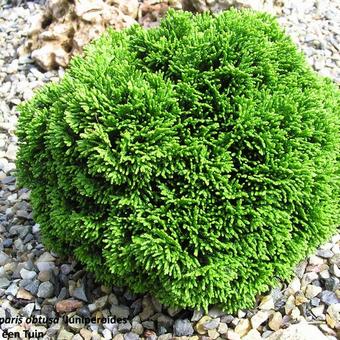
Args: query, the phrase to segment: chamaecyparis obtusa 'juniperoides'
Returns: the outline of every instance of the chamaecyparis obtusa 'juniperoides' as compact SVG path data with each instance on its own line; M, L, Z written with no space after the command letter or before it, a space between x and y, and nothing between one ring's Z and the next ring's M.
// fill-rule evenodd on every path
M217 16L171 11L158 28L146 30L136 26L121 32L110 31L88 46L84 57L75 57L60 83L47 85L31 100L22 106L18 130L20 145L18 156L18 175L20 183L32 190L31 198L36 221L40 223L45 244L56 251L72 253L101 281L128 286L133 292L151 292L165 304L184 307L205 307L219 302L228 312L252 306L256 295L267 290L278 278L288 279L294 265L334 232L339 214L339 91L331 81L315 74L306 63L303 56L270 15L231 10Z

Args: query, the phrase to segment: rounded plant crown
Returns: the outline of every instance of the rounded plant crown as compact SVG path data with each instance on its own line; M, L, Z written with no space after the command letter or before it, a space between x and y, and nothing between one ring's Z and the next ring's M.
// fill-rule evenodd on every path
M120 32L109 31L87 47L84 57L75 57L60 83L47 85L30 101L22 106L18 132L20 147L17 166L20 183L30 188L36 221L40 223L45 244L56 251L72 253L103 282L127 286L134 292L150 292L167 305L186 307L205 307L217 303L230 312L253 305L256 295L267 290L278 278L287 279L291 275L293 266L334 232L339 214L339 92L331 81L317 76L307 65L303 56L270 15L231 10L217 16L170 11L158 28L146 30L136 26Z

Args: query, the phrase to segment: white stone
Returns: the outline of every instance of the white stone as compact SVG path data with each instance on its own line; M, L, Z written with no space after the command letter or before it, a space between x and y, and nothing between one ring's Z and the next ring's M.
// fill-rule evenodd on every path
M306 286L305 295L308 299L311 299L317 296L322 290L322 288L311 284L309 284Z
M301 283L299 278L298 277L294 277L294 279L290 282L289 287L295 294L297 292L300 291L301 287Z
M320 305L320 306L315 307L311 309L311 311L315 317L318 317L322 315L324 311L324 305Z
M310 256L309 260L309 264L316 266L319 265L323 264L324 262L322 258L318 256L314 255L312 256Z
M274 309L274 304L273 297L270 295L266 295L268 296L264 296L261 300L261 302L259 306L259 309L264 310L269 310Z
M324 279L330 278L330 274L328 270L323 270L323 271L319 273L320 277Z
M30 271L24 268L23 267L20 271L20 274L23 279L32 280L37 276L37 273L33 271Z
M262 338L260 332L255 329L251 329L253 330L250 330L246 336L241 339L243 340L261 340Z
M269 340L328 340L326 336L315 326L303 322L296 325L291 325L286 329L282 329L276 332L267 338Z
M259 311L251 318L251 322L252 328L256 329L262 324L266 321L267 321L269 316L269 312L267 311Z

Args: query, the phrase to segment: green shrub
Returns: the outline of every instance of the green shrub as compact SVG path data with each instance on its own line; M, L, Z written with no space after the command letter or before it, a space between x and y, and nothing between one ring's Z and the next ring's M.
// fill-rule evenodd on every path
M232 10L215 17L209 14L197 15L171 11L158 28L146 30L136 26L121 32L110 31L88 46L84 57L74 58L65 76L59 83L47 85L30 101L22 106L18 131L20 146L18 157L18 181L32 190L32 203L46 246L62 253L72 253L102 281L127 286L134 292L151 292L165 304L184 307L204 307L219 302L228 312L252 306L256 295L267 290L278 279L289 279L293 266L334 232L339 214L339 92L330 80L317 76L306 63L304 57L279 27L274 18L264 14Z

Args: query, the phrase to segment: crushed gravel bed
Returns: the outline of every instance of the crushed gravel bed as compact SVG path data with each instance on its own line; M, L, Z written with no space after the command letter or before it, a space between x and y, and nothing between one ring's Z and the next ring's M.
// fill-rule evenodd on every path
M23 42L29 27L29 20L43 5L32 2L17 7L1 2L0 11L0 245L0 339L5 338L7 333L19 334L19 338L73 340L108 339L122 340L147 339L151 340L184 339L227 339L231 340L282 339L283 335L300 334L300 339L340 339L340 234L335 235L314 254L300 264L296 270L296 275L289 284L282 284L267 295L260 298L257 307L251 310L240 311L235 315L228 315L213 306L206 315L201 311L177 310L163 306L150 295L137 296L122 288L102 286L94 281L93 277L71 258L61 258L45 249L40 239L39 226L32 219L29 190L16 188L15 169L17 142L15 131L18 114L15 106L33 96L33 91L47 82L56 81L64 74L63 70L43 72L35 65L29 55L18 54L18 48ZM311 65L322 75L331 77L335 82L340 82L340 29L339 25L340 5L339 1L309 0L303 1L287 0L279 21L306 55Z

